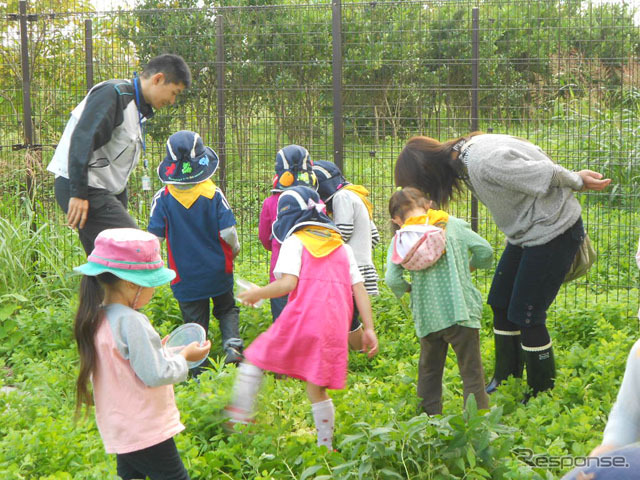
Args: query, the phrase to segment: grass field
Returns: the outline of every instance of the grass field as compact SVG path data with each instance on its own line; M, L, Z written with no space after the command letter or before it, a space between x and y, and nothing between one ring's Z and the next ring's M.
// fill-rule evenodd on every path
M406 300L399 303L382 283L381 295L372 302L382 351L370 362L360 354L351 352L347 389L331 392L337 409L335 443L340 452L329 452L315 446L315 432L303 385L296 380L277 380L268 375L259 399L261 406L256 425L247 432L229 436L221 428L221 410L229 399L236 368L222 366L219 334L214 322L211 329L213 368L196 383L191 380L175 386L177 401L187 431L177 436L178 445L192 478L270 479L355 478L467 479L486 478L556 478L569 468L552 462L588 453L599 442L607 415L617 393L628 351L638 335L638 320L628 314L636 308L637 289L590 291L583 285L571 285L562 291L548 320L555 346L558 375L555 389L521 405L526 383L512 379L491 399L491 410L479 412L472 405L463 413L461 386L454 355L450 352L444 379L444 416L429 418L419 413L415 385L419 350ZM0 465L5 479L102 479L115 477L115 459L105 454L93 418L74 424L73 409L77 355L71 329L78 282L48 242L49 234L28 232L28 221L0 219L0 276L5 287L0 293ZM168 287L161 287L145 311L162 336L181 323L178 307ZM259 310L241 307L241 331L247 344L271 323L267 303ZM237 266L237 274L261 283L268 278L263 253L253 244ZM482 352L487 377L493 371L493 347L490 312L487 306L483 315ZM637 273L630 256L626 265L599 264L590 275L607 276L610 269L626 269L631 283ZM74 235L63 232L68 250L82 257ZM479 282L485 298L487 282ZM614 239L609 247L622 243Z

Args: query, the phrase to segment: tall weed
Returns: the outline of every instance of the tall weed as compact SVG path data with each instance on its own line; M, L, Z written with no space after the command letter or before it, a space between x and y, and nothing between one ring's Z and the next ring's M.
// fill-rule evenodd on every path
M19 221L17 217L9 218L0 218L0 294L11 293L19 293L26 296L35 303L35 299L40 297L53 298L61 295L68 296L70 292L69 268L67 264L68 260L61 256L56 245L56 233L51 231L50 226L47 222L32 230L34 214L31 210L27 209L25 218Z

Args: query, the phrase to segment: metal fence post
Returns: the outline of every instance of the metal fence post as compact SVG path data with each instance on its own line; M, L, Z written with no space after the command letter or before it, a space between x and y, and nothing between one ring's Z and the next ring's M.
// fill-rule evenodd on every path
M30 77L28 41L27 16L27 0L20 0L19 5L19 15L21 46L22 89L24 145L26 149L27 169L26 186L28 199L33 205L34 195L34 183L35 173L31 167L30 156L32 153L31 149L34 142L33 137L32 108L31 104ZM35 224L32 223L32 229L35 229Z
M226 192L226 126L225 97L225 85L224 81L225 65L224 37L223 24L223 16L217 15L215 19L216 23L216 66L217 92L217 112L218 134L217 151L219 158L219 182L222 190Z
M340 170L344 172L343 156L344 155L343 120L342 86L342 29L341 0L334 0L332 3L332 68L333 112L333 160Z
M92 19L86 19L84 23L85 27L85 57L86 79L86 87L88 92L93 86L94 84L93 56L92 29Z
M479 109L478 100L478 76L479 54L479 9L475 6L472 10L472 82L471 121L471 131L477 131L479 127L478 124ZM471 200L471 226L474 232L478 232L478 201L473 194Z

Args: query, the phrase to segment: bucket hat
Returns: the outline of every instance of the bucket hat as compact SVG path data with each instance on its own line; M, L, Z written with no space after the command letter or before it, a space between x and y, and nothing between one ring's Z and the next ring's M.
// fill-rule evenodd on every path
M281 243L294 232L304 226L311 225L326 227L339 233L338 229L324 211L325 206L321 201L316 191L306 186L297 186L286 190L281 194L278 200L278 207L276 219L272 226L272 231L274 238Z
M158 174L162 182L166 184L196 184L208 179L214 174L218 167L219 161L217 154L210 148L205 146L199 134L184 130L175 133L168 138L166 146L167 153L164 159L158 167Z
M273 191L282 191L295 186L302 185L317 189L317 180L313 170L313 163L310 158L307 149L298 145L289 145L279 150L276 155L275 166L275 175L273 179Z
M96 238L93 250L87 259L87 263L72 269L87 276L96 276L105 272L109 272L122 279L143 287L155 287L169 282L175 278L176 274L173 270L164 267L160 254L160 244L156 236L148 232L132 228L118 228L101 231Z
M318 188L317 190L322 200L326 202L330 200L336 192L349 183L345 178L339 168L332 162L320 160L313 163L313 169L318 181Z

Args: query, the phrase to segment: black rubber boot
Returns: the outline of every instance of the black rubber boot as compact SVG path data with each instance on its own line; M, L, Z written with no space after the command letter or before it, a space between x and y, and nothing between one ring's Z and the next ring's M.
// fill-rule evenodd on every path
M527 382L532 392L526 396L523 403L526 403L531 397L535 397L539 393L554 388L556 372L554 356L552 346L539 351L531 351L523 350L527 373Z
M218 319L221 333L223 349L226 355L224 364L233 363L237 365L243 360L243 342L239 335L239 309L236 305L221 314L214 311L214 315Z
M495 366L493 378L486 387L486 391L489 395L496 392L502 381L511 376L518 378L522 378L523 367L524 363L522 350L520 344L520 335L503 335L494 333L495 353Z

